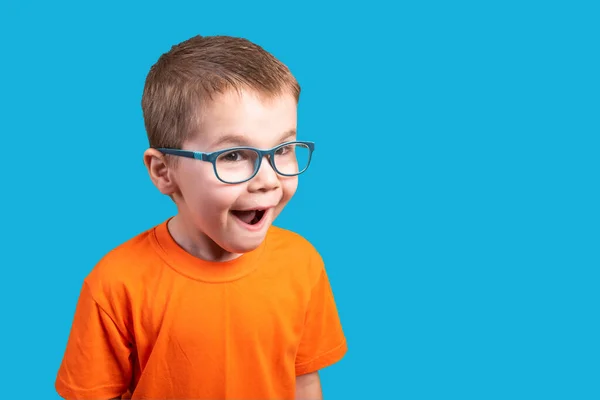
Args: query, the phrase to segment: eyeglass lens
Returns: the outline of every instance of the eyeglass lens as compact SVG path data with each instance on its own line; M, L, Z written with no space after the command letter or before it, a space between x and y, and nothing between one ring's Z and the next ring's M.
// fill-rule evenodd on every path
M254 174L258 161L259 155L256 151L247 149L237 149L221 154L216 161L216 170L218 177L224 181L234 183L246 180ZM307 168L310 157L310 148L304 144L289 144L276 149L273 161L276 171L283 175L296 175L303 172Z

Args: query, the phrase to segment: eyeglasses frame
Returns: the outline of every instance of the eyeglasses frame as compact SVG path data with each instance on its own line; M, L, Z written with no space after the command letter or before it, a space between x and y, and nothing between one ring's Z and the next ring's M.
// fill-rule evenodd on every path
M247 146L240 146L223 149L212 152L206 152L169 148L154 148L162 153L182 157L195 159L201 161L212 163L215 176L222 182L226 184L240 184L248 181L254 178L260 169L263 158L267 157L269 163L275 172L283 176L296 176L301 174L307 170L312 160L312 156L315 148L315 143L311 141L288 141L280 144L270 149L263 149ZM259 156L255 164L254 173L248 178L242 181L230 182L223 180L219 175L217 171L216 161L220 155L227 152L235 151L237 150L251 150L256 152ZM279 149L290 144L299 144L307 146L309 150L309 158L305 168L297 173L291 174L286 174L282 173L277 169L273 160L275 156L275 152Z

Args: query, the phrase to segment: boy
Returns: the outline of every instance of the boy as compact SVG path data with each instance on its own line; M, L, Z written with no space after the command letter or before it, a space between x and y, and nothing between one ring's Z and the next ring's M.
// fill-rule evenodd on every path
M67 346L55 384L59 396L68 399L320 399L322 395L318 371L340 360L346 352L346 343L323 262L316 250L301 236L271 224L297 190L298 176L309 166L314 144L297 140L296 129L300 87L287 68L259 46L241 38L196 36L175 46L150 69L144 88L142 106L150 147L143 155L150 178L160 192L173 198L178 210L175 216L110 251L86 277L79 298Z

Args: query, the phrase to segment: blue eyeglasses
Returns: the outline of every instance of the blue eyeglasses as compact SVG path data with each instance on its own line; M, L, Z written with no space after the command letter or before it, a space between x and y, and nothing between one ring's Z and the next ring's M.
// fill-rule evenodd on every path
M266 155L270 164L277 173L283 176L296 176L306 171L310 164L315 145L314 142L299 141L283 143L270 149L264 150L252 147L234 147L208 153L170 148L156 148L164 154L185 157L212 163L215 174L221 182L229 184L237 184L251 180L259 170L263 159Z

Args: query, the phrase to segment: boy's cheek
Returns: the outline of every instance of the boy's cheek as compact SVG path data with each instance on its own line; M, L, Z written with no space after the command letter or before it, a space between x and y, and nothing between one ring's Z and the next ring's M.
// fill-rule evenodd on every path
M283 202L287 203L295 194L297 190L298 186L298 177L294 177L289 179L284 180L282 184L283 186L283 195L282 202Z

